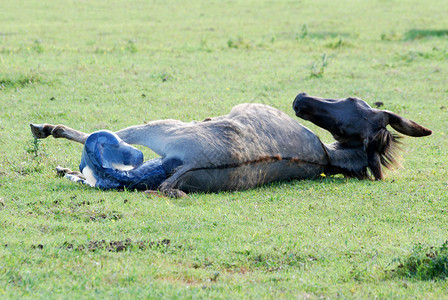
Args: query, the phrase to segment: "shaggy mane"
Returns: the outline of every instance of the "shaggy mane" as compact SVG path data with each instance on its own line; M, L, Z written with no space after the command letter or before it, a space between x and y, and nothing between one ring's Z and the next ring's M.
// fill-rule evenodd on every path
M397 168L401 166L399 153L401 149L399 145L401 144L400 140L402 136L390 132L385 128L381 128L368 143L366 147L363 146L350 148L344 146L338 142L328 145L331 164L326 168L325 172L331 174L342 174L347 177L354 177L360 179L371 179L378 180L382 179L381 165L389 169Z
M382 165L389 169L401 167L400 158L399 154L402 150L400 146L402 136L400 135L389 132L386 128L382 128L374 137L371 143L374 143L375 149L379 155L381 164Z

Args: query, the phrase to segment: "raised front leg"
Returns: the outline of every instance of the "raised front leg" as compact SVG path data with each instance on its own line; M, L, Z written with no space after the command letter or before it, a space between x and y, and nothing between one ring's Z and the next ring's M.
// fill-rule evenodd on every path
M132 126L116 132L117 135L125 142L129 144L136 144L145 146L151 149L162 157L166 155L167 151L165 147L167 144L167 139L182 136L182 133L176 133L174 129L177 128L182 127L185 123L175 120L161 120L159 121L153 121L143 125ZM85 133L71 128L64 125L38 124L30 124L32 135L38 139L44 139L51 135L55 138L64 138L84 144L90 134Z
M55 138L65 138L77 142L84 144L89 135L89 134L82 132L76 130L63 125L39 124L30 124L31 130L34 137L38 139L42 139L46 138L51 135Z

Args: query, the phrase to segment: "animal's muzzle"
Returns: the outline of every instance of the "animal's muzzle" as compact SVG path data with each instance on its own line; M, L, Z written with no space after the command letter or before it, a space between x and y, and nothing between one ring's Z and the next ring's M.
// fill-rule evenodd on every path
M304 99L308 97L309 97L309 95L305 93L299 93L294 100L292 105L293 109L294 110L297 117L300 117L301 104Z

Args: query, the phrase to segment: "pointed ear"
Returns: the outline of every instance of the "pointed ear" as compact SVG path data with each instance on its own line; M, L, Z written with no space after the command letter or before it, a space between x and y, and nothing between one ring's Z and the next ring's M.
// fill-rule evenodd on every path
M419 137L431 135L432 131L418 124L399 115L389 111L383 111L386 116L386 123L399 132L406 135L415 137Z

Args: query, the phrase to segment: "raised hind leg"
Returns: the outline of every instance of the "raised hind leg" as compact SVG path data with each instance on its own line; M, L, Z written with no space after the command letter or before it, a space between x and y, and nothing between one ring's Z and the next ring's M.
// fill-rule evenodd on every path
M175 120L161 120L159 121L153 121L143 125L132 126L116 132L116 133L125 143L132 144L136 144L148 147L158 154L163 157L169 154L170 150L166 150L167 143L170 139L168 138L177 135L173 130L174 128L183 126L186 123ZM85 133L71 128L64 125L38 124L30 124L32 134L35 138L42 139L46 138L51 135L55 138L64 138L84 144L90 134Z
M77 142L84 144L89 135L89 134L82 132L76 130L63 125L39 124L30 124L32 134L35 138L40 139L46 138L51 135L55 138L65 138Z

